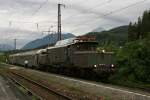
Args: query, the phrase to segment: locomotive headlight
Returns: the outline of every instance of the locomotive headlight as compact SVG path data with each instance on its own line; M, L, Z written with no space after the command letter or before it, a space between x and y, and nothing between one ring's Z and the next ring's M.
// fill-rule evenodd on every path
M105 50L102 50L103 53L105 53Z
M114 67L113 63L111 66L112 67Z
M95 69L97 66L98 65L94 65Z

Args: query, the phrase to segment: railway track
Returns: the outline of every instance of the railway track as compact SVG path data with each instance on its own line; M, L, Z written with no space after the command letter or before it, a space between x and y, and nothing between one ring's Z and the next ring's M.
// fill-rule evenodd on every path
M11 79L16 83L19 84L24 87L28 89L30 93L34 94L41 100L71 100L74 99L70 97L65 95L62 93L56 91L52 89L51 89L48 87L42 84L28 78L20 74L14 72L10 72L9 74Z

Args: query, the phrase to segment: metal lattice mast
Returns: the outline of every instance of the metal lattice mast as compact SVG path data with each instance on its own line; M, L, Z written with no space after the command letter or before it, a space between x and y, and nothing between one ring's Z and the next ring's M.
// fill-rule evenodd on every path
M14 50L16 50L16 47L17 39L14 39Z
M58 4L58 41L62 39L61 36L61 6L66 6L62 4Z

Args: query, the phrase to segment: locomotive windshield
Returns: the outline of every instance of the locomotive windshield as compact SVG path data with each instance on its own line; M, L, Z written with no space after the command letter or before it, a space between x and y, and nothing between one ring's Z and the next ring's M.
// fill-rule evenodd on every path
M75 46L76 50L79 51L95 51L97 47L98 43L96 42L78 42L80 43L76 43Z

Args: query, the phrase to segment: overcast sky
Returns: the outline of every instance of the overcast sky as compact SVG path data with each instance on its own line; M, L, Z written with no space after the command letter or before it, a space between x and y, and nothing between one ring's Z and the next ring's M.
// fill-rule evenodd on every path
M65 9L63 6L62 9L62 31L65 32L69 32L74 34L75 35L82 35L98 27L100 27L107 30L117 26L126 25L131 21L136 21L138 17L142 15L143 11L148 10L149 10L150 4L150 0L0 0L0 36L1 34L0 40L0 44L3 43L13 44L13 39L16 38L18 39L18 46L19 48L29 41L45 36L46 34L42 35L42 31L47 31L49 27L53 25L54 27L50 29L56 32L57 28L57 4L60 3L65 4ZM37 24L35 23L38 23L38 27L37 29Z

